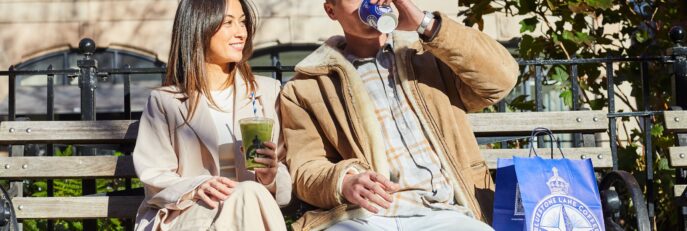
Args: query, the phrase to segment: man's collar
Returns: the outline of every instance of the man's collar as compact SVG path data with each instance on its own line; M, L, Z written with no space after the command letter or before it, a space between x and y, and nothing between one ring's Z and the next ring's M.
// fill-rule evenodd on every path
M352 63L358 63L365 62L376 59L381 54L379 53L393 52L393 34L389 33L385 42L380 49L380 51L373 57L364 58L360 58L350 53L343 51L342 50L342 54L346 57L346 59Z
M325 75L333 71L333 68L338 67L347 71L355 71L355 69L346 58L343 54L342 49L345 47L346 41L344 36L338 35L329 38L324 43L324 44L307 56L296 65L296 71L305 75L302 77ZM403 49L408 48L419 50L423 48L419 41L418 34L415 32L403 31L393 31L393 45L394 53L397 53Z

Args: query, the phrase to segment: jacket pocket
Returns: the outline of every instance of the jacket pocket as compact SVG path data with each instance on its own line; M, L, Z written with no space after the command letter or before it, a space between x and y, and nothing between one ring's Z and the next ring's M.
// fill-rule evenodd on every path
M491 175L490 175L488 167L485 161L476 161L478 162L473 162L470 166L470 175L468 175L472 178L470 179L475 185L475 187L480 188L488 188L493 186L492 183Z
M490 224L492 215L494 194L493 187L494 187L492 179L487 165L485 161L478 161L471 164L470 170L470 174L473 185L474 195L480 208L482 218Z

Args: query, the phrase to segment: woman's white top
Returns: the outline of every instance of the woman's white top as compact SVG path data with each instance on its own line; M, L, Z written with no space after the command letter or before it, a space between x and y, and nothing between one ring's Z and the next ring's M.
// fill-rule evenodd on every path
M234 87L229 87L225 89L211 92L212 97L219 108L209 105L210 111L218 132L219 142L219 153L220 175L232 179L236 179L235 157L240 148L236 138L232 131L236 131L233 127L234 115Z

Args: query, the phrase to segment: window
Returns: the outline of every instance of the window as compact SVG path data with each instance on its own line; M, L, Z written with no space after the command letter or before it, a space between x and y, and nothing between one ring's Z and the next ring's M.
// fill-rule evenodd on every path
M106 49L100 48L94 53L93 58L97 60L99 69L103 69L122 68L129 64L133 68L139 67L141 68L162 67L166 64L156 58L148 55L126 50L114 49ZM77 60L84 58L79 49L70 49L51 53L28 60L14 66L18 70L46 70L51 64L54 69L72 69L77 68ZM46 86L46 79L44 75L38 75L36 76L20 76L17 82L21 86ZM55 85L75 85L78 83L76 79L69 79L67 76L55 76ZM138 75L131 81L149 81L153 80L159 83L162 78L157 74L151 75ZM121 83L121 76L113 76L105 80L100 81L105 82Z
M18 75L16 83L16 114L46 114L47 106L47 75ZM165 63L148 54L127 50L108 48L98 48L92 56L97 61L99 70L118 68L123 68L128 65L132 68L147 68L164 67ZM99 78L96 90L96 109L97 113L106 112L124 112L124 75L113 75L106 78ZM77 69L77 60L84 59L79 49L67 49L46 54L15 65L15 70L46 70L50 66L56 70ZM55 113L80 113L80 94L77 78L70 78L64 75L56 75L54 79L54 105ZM164 74L143 74L131 75L131 89L132 111L140 111L145 103L150 90L160 85ZM7 107L4 102L2 108Z

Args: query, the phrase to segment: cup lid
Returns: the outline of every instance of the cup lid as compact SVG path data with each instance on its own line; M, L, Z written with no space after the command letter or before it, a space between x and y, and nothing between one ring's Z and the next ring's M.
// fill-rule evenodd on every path
M239 119L239 123L262 123L266 122L273 123L274 121L273 119L265 117L246 117L248 118Z

